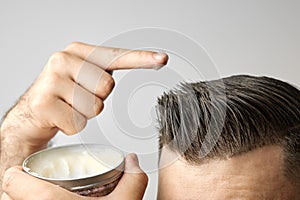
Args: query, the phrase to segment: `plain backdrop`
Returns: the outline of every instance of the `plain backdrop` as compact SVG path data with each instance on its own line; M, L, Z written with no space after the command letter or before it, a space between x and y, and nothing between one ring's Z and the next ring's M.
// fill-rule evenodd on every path
M220 77L243 73L257 75L266 75L290 82L296 86L300 86L300 1L296 0L217 0L171 1L161 0L143 1L139 0L129 1L72 0L50 1L28 0L26 1L0 0L0 53L1 63L0 72L1 76L0 83L1 96L0 111L1 116L5 113L33 82L39 74L51 54L62 49L72 41L80 41L93 44L101 44L113 36L134 29L144 27L155 27L177 31L191 38L204 47L216 65ZM157 189L157 172L149 172L150 180L145 199L155 199ZM54 143L59 144L71 143L82 140L75 137L68 138L61 135L54 139ZM133 119L137 115L140 120L144 117L141 110L135 109L127 109ZM96 132L98 127L99 123L90 123L85 132ZM104 114L98 118L108 125L110 114ZM139 99L144 98L143 93L137 93L135 105L139 105ZM147 167L147 163L156 162L145 159L141 159L141 165ZM117 90L121 75L116 73L115 77L117 85ZM147 91L149 98L156 95L154 86L152 86L153 95ZM157 145L154 141L152 145L147 143L148 147L155 149ZM113 132L114 130L107 126L104 132ZM89 138L83 140L89 142Z

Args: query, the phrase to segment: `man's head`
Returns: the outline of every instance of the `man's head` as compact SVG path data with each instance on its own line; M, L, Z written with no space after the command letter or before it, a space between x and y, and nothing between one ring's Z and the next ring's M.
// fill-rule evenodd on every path
M175 161L160 169L159 186L159 198L166 199L229 199L236 198L259 199L297 199L300 192L300 91L287 83L267 77L257 77L241 75L212 81L192 83L184 83L178 88L164 94L158 101L158 112L161 154L161 163L169 162L171 155L180 155Z

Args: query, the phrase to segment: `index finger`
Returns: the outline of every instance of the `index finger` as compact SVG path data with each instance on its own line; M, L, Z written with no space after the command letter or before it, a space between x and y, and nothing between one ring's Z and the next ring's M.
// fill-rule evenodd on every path
M98 46L91 45L78 42L76 42L69 45L65 50L67 52L77 56L89 62L99 66L107 71L124 69L143 68L149 68L158 69L167 64L168 59L168 55L164 53L150 51L140 50L133 50L117 48Z

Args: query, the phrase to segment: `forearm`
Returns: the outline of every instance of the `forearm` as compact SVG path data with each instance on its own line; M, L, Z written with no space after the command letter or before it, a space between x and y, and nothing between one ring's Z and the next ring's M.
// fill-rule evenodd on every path
M0 170L1 176L0 181L2 186L2 178L5 171L9 168L16 165L20 165L27 156L34 152L34 150L27 147L20 141L19 141L18 137L14 136L4 136L3 132L1 132L1 158L1 163ZM0 192L2 192L1 188Z
M33 152L42 148L45 145L33 145L27 141L21 138L24 133L31 131L29 130L35 131L31 124L24 119L19 119L18 116L12 116L8 115L6 119L3 122L1 126L1 151L0 149L1 157L1 169L20 164L22 163L23 159Z

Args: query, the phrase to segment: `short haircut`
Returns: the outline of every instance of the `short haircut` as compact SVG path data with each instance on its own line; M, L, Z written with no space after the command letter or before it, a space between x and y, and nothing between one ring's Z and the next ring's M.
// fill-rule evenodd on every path
M278 145L282 148L284 157L284 169L285 175L287 175L298 183L300 182L300 91L295 87L285 82L273 78L244 75L237 75L221 79L203 82L187 83L182 83L176 88L164 93L158 100L157 111L158 116L160 148L167 146L173 151L179 153L189 164L200 164L210 159L225 159L248 152L257 148L269 145ZM214 147L208 152L204 151L208 148L203 148L203 143L213 143L215 139Z

